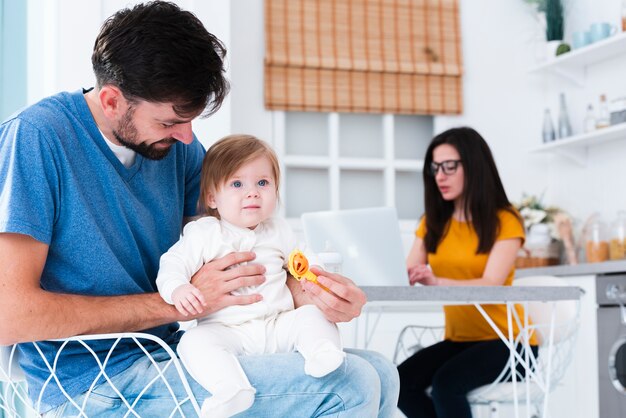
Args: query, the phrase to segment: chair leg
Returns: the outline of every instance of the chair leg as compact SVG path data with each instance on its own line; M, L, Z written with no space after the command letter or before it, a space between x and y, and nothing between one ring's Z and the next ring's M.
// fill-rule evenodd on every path
M489 404L490 418L499 418L499 404L496 402L490 402Z

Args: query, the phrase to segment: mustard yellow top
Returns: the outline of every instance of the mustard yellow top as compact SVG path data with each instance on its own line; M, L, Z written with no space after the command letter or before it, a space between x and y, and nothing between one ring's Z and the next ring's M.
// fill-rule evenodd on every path
M490 254L475 254L478 246L478 237L471 224L451 219L449 227L438 247L436 253L427 253L427 259L435 276L459 280L477 279L482 277ZM454 341L480 341L498 339L497 334L482 316L475 306L467 305L444 306L445 318L445 338ZM497 213L501 225L495 241L517 238L521 238L524 242L525 235L523 226L515 216L508 211L502 210ZM508 337L506 307L504 304L481 305L485 311L504 334ZM422 218L416 231L416 236L423 239L426 233L425 218ZM504 285L511 286L514 275L514 266L507 275ZM523 307L516 305L519 318L523 321L524 316ZM519 330L514 320L514 335L517 336ZM533 337L530 344L537 344Z

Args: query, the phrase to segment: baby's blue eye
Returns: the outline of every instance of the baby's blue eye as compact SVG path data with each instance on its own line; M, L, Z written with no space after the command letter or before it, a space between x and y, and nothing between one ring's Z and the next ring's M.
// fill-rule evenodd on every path
M233 187L238 188L242 187L242 182L240 181L234 181L232 184Z
M262 187L265 186L269 185L269 181L264 179L258 181L258 185Z

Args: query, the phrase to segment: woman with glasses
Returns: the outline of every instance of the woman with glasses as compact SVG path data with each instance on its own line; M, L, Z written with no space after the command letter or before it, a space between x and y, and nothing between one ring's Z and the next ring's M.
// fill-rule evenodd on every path
M407 259L410 285L419 284L431 286L478 286L511 285L514 274L514 260L524 240L523 222L507 198L489 147L480 134L471 128L463 127L448 130L436 136L428 147L424 162L425 215L419 222L414 243ZM445 336L443 341L421 350L399 365L400 383L399 408L409 417L449 417L458 418L471 417L471 411L466 396L473 389L493 382L508 363L510 351L473 305L444 306L445 320ZM483 305L484 309L504 334L508 335L506 309L505 305ZM536 341L531 341L532 349L536 355ZM523 318L523 312L518 307L518 314ZM520 331L516 327L514 336Z

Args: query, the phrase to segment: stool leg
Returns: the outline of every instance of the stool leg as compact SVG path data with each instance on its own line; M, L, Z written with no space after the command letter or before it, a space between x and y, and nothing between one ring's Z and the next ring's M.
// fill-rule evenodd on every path
M489 405L490 414L490 418L499 418L499 404L496 402L490 402Z

